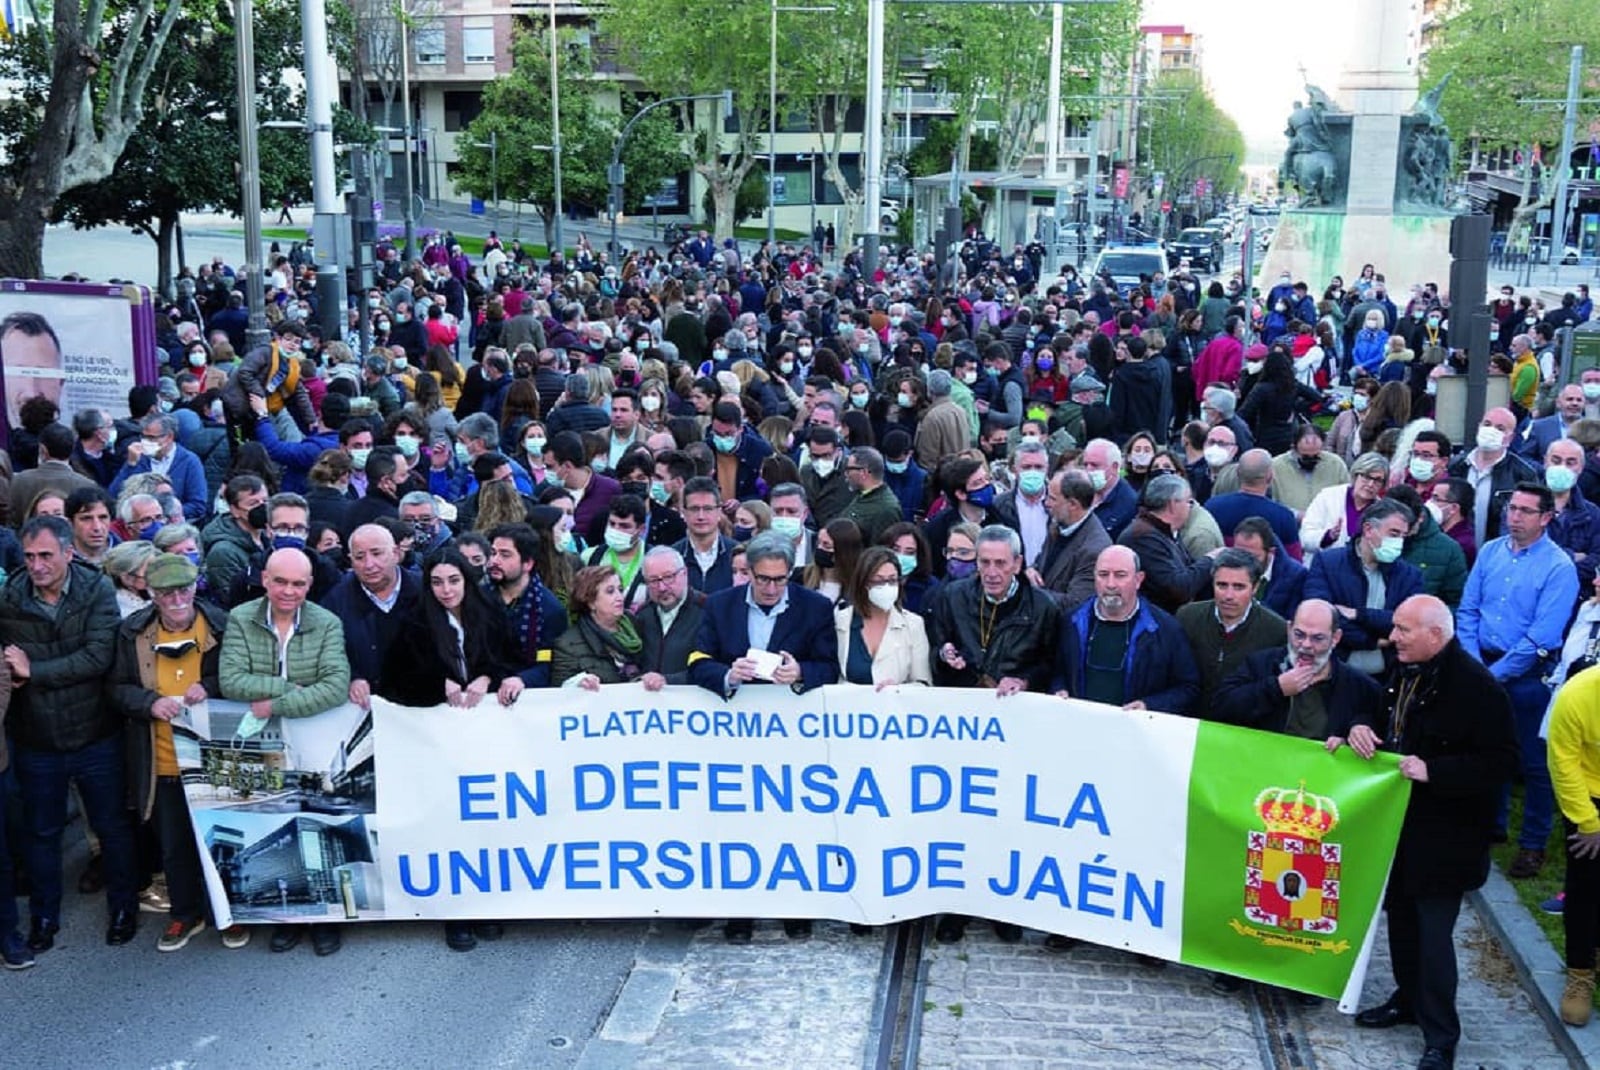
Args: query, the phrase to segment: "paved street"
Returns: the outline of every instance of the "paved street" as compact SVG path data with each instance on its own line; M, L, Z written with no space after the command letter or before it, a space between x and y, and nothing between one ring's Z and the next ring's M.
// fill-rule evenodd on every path
M1213 992L1206 972L1178 966L1150 968L1119 952L1084 945L1062 954L1044 950L1040 934L1030 933L1021 945L1001 945L984 924L973 924L962 944L934 947L929 956L920 1064L923 1069L1137 1067L1146 1070L1209 1067L1225 1070L1302 1066L1328 1070L1370 1070L1412 1066L1421 1053L1420 1034L1413 1026L1378 1032L1359 1029L1329 1001L1307 1010L1279 1000L1285 1029L1263 1018L1250 991L1230 996ZM1462 982L1458 1002L1464 1030L1457 1066L1536 1070L1560 1070L1570 1065L1557 1049L1501 951L1468 908L1456 930ZM1379 934L1361 1006L1379 1003L1392 991L1385 938Z

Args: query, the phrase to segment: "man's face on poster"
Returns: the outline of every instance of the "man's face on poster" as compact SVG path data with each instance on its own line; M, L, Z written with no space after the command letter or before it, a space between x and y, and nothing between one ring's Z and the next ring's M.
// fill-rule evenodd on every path
M0 335L0 360L4 366L7 419L10 427L20 426L19 414L22 403L33 396L44 396L59 405L64 380L62 356L55 340L47 330L35 335L13 326Z

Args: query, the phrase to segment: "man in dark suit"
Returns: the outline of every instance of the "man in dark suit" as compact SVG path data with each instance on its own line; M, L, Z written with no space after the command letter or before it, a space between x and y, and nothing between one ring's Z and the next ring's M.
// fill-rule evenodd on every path
M1347 742L1357 754L1369 759L1379 747L1401 755L1399 773L1413 782L1385 899L1395 991L1386 1002L1356 1015L1357 1026L1380 1029L1413 1022L1421 1028L1425 1048L1418 1070L1450 1070L1461 1029L1455 1004L1457 968L1452 934L1464 893L1481 887L1486 880L1500 790L1521 766L1511 702L1494 676L1456 641L1450 608L1435 596L1417 595L1405 600L1394 612L1391 637L1398 663L1387 674L1385 702L1376 717L1351 727ZM1326 741L1331 751L1346 741L1335 734Z
M1029 579L1037 587L1058 597L1066 609L1074 609L1095 594L1095 564L1100 551L1111 545L1111 539L1093 509L1095 492L1087 474L1080 470L1067 469L1056 475L1048 486L1045 501L1052 525L1036 569L1030 569Z
M1586 401L1582 386L1577 383L1569 383L1561 389L1556 402L1556 411L1551 415L1531 420L1517 444L1516 452L1538 465L1542 465L1549 447L1554 442L1566 438L1571 425L1584 417Z
M800 693L839 680L839 661L832 606L827 597L790 582L794 561L793 541L778 531L766 531L752 538L745 548L751 578L749 584L720 591L707 599L694 650L688 657L689 679L694 683L728 700L743 685L770 682ZM753 932L753 919L729 919L723 933L730 943L749 943ZM762 674L759 663L746 655L755 649L778 654L780 661L768 677ZM784 920L785 933L791 937L808 937L813 926L809 918Z
M641 662L646 675L660 675L664 684L689 684L688 659L694 649L703 617L705 595L689 589L686 563L681 553L671 547L659 546L647 552L642 567L642 578L647 587L648 602L635 614L635 623L642 643Z
M823 595L789 583L793 564L793 545L787 537L775 532L763 532L747 543L746 554L751 583L715 593L707 601L695 647L687 660L691 682L722 696L731 697L740 686L753 682L770 682L790 687L797 693L837 681L839 669L831 603ZM753 649L781 654L781 661L769 678L761 677L757 663L745 655Z

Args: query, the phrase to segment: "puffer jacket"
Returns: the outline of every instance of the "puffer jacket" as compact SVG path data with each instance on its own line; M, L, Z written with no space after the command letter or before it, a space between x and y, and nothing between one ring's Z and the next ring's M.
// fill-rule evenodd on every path
M238 701L272 700L272 715L290 718L307 717L322 713L347 701L351 670L345 654L343 625L337 616L309 601L301 607L299 625L288 643L288 680L278 670L278 639L267 623L268 601L263 597L241 604L228 615L220 662L223 697Z
M153 811L156 782L154 749L157 723L150 713L151 707L161 696L155 689L157 674L155 645L159 622L154 605L141 609L122 622L117 638L115 658L107 688L107 698L125 720L124 756L129 807L147 821ZM227 619L223 610L197 599L196 610L206 621L208 634L202 648L200 683L211 696L221 696L219 677L220 652Z
M15 742L41 751L72 752L119 732L122 719L103 702L103 686L113 660L115 638L121 619L111 581L86 565L71 564L70 579L53 620L25 606L34 587L25 571L12 575L0 591L0 636L25 651L30 661L30 679L13 694L12 731Z

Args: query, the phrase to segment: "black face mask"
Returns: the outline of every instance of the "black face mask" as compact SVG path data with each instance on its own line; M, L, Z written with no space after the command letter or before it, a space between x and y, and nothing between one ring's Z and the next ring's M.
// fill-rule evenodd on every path
M264 530L268 523L268 515L265 503L253 507L247 514L246 520L250 527L258 531Z
M1299 455L1298 462L1301 468L1307 471L1315 470L1320 460L1320 454L1312 456Z
M813 551L813 559L816 565L821 568L832 568L835 563L835 556L832 550L818 548Z
M641 481L624 481L619 484L621 493L634 495L648 500L649 487L649 483Z

